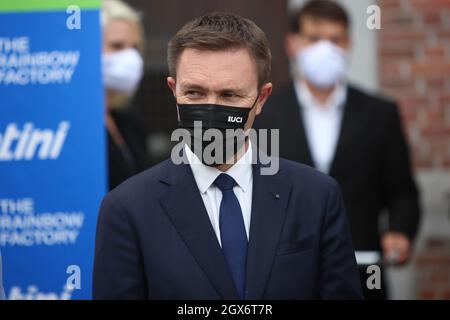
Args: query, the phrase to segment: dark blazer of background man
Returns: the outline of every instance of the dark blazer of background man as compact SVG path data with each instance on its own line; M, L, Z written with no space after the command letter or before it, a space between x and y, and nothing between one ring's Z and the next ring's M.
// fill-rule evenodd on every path
M93 293L95 299L253 299L358 299L362 296L350 233L339 188L333 179L309 167L279 158L279 171L273 175L261 175L261 162L244 165L241 169L252 175L250 229L245 242L248 247L245 270L245 294L239 295L230 264L219 242L201 192L202 176L193 176L197 172L208 172L213 175L230 175L239 163L252 150L248 141L236 156L238 164L219 164L215 167L190 163L176 164L169 159L128 180L108 194L103 201L98 222L95 253ZM270 53L264 33L251 21L232 14L216 13L203 16L185 25L170 41L168 53L170 75L168 84L177 100L179 113L188 104L200 104L207 108L210 116L215 114L210 104L222 112L240 109L250 112L244 128L249 130L272 89L272 84L268 82L270 71ZM242 209L247 204L240 201Z
M328 167L324 171L336 179L342 188L355 248L359 251L383 251L385 256L395 257L397 263L404 263L409 258L411 242L415 236L419 221L419 208L418 193L412 176L407 144L402 129L398 108L394 103L366 93L346 83L343 72L342 67L335 64L350 47L348 31L349 23L346 13L340 6L329 1L312 1L293 14L290 33L286 36L286 49L294 67L294 80L291 85L275 94L268 100L264 112L255 122L255 126L261 128L280 128L280 156L312 166L319 167L314 159L312 148L325 141L317 141L317 137L308 136L307 126L317 126L317 123L308 123L306 112L330 112L329 108L336 108L339 123L335 134L336 142ZM389 227L382 235L378 226L380 213L386 209L389 216ZM314 99L318 104L323 103L323 109L314 111L311 106L301 105L299 96L305 97ZM337 81L329 85L325 85L335 77ZM320 131L313 134L321 135Z

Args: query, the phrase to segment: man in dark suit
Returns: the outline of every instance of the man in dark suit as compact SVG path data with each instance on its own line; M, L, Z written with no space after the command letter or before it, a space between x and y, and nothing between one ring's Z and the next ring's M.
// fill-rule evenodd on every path
M339 188L333 179L307 166L277 158L269 159L278 163L279 170L270 175L264 173L263 167L268 161L253 160L258 152L247 138L237 144L231 157L219 156L219 147L230 144L227 136L214 146L218 147L211 162L201 140L200 149L189 143L181 147L181 154L174 152L171 158L128 180L110 192L104 199L101 207L96 236L93 293L95 299L360 299L362 295L350 233ZM247 133L271 92L273 85L269 82L271 55L265 35L252 21L228 13L215 13L205 15L185 25L169 42L168 59L170 75L167 81L176 99L180 128L191 135L194 122L202 122L203 127L217 131L237 129Z
M410 256L411 243L417 231L419 220L419 208L418 193L412 175L407 145L401 126L401 122L397 106L392 102L365 93L346 83L345 76L348 51L350 46L348 17L344 9L334 2L318 0L309 2L292 16L290 31L286 37L286 48L293 67L294 81L290 86L273 95L267 103L263 114L256 119L255 126L261 128L276 128L280 130L280 141L279 152L281 157L313 166L335 178L341 186L351 228L354 244L362 264L373 264L384 258L396 264L405 263ZM389 216L389 227L382 233L379 228L379 216L386 209ZM384 283L381 290L366 291L366 298L385 298ZM362 267L362 283L365 284L368 276Z

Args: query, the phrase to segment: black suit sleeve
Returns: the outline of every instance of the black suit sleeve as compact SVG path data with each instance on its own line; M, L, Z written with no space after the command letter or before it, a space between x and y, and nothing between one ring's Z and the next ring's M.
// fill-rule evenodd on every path
M320 245L320 277L319 288L320 299L363 299L362 290L356 260L346 213L340 189L334 179L330 186L327 204L327 210L322 227L322 233Z
M110 192L104 199L101 206L97 227L95 250L93 285L93 299L146 299L146 283L141 260L140 251L136 237L135 229L126 215L126 211L114 197Z
M400 116L396 105L392 105L391 112L387 128L386 144L384 168L384 178L383 176L385 195L389 213L389 230L403 233L413 240L418 228L420 217L420 209L418 191L412 175L412 170L409 155L408 146L402 128Z

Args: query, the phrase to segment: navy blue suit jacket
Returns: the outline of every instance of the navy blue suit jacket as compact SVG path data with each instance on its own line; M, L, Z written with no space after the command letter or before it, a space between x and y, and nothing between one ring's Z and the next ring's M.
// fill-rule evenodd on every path
M95 252L93 295L95 299L239 299L236 290L189 165L185 164L176 165L167 160L131 178L106 195L101 206L97 229ZM349 229L339 187L333 179L311 168L291 161L280 159L280 169L276 175L260 175L260 164L253 164L253 187L251 220L247 264L246 299L356 299L363 298Z

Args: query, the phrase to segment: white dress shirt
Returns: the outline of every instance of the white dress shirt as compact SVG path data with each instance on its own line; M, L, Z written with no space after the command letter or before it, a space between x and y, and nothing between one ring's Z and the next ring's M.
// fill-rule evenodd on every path
M338 84L325 104L321 104L315 99L304 81L295 82L295 89L299 104L302 108L302 116L308 143L311 153L312 159L316 168L324 173L328 174L333 161L339 136L345 102L347 93L345 84Z
M237 182L233 190L239 202L243 216L247 237L249 239L251 213L253 180L252 165L252 149L250 143L245 154L231 167L227 171L223 172L214 167L208 166L203 164L187 145L185 147L185 152L203 201L210 220L217 237L219 244L221 245L220 229L219 220L220 205L222 198L222 193L220 189L213 184L215 180L222 172L229 175Z

